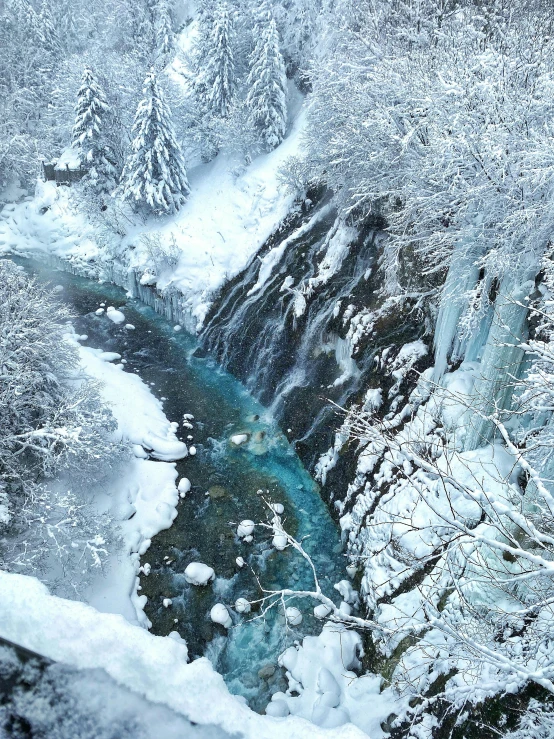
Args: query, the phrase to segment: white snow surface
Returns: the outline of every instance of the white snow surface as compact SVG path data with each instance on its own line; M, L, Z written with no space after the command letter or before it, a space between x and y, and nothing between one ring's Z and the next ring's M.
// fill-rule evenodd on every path
M206 657L187 663L188 656L186 646L178 639L155 636L131 624L120 615L100 613L86 604L66 600L50 595L46 587L35 578L0 572L0 636L55 660L80 668L102 668L121 685L202 725L213 724L247 739L334 739L362 739L365 735L353 725L346 725L332 731L325 731L298 717L276 719L254 713L238 698L229 693L221 676L215 672Z
M300 645L289 647L279 658L279 663L286 668L289 687L300 695L294 697L280 692L272 696L272 703L283 701L290 713L307 718L322 727L331 729L331 736L338 736L348 722L352 722L373 739L380 739L385 736L380 724L391 714L399 711L398 698L389 688L382 691L382 677L370 673L359 678L353 670L358 668L362 647L359 635L339 624L327 623L318 637L306 636Z
M186 446L176 438L173 427L164 414L161 402L154 397L147 386L138 376L110 363L110 354L100 350L78 345L81 363L87 375L102 382L100 390L103 399L111 409L118 425L114 438L130 443L136 454L116 473L104 492L104 500L100 494L97 501L98 506L107 508L120 526L123 552L114 552L105 574L97 578L86 595L89 603L101 611L121 614L131 622L147 627L150 623L143 611L147 598L137 594L140 555L146 552L154 535L170 527L177 514L178 492L176 486L177 473L173 461L159 462L149 460L145 448L152 449L152 457L176 459L186 454Z

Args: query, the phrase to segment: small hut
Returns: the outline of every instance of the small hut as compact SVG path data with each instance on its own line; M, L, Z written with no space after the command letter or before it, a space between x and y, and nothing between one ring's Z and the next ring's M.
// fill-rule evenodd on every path
M55 181L58 186L62 185L71 186L72 183L80 181L87 172L87 168L83 164L80 157L80 152L76 149L72 147L68 147L57 160L48 163L43 161L42 168L43 179L46 181Z

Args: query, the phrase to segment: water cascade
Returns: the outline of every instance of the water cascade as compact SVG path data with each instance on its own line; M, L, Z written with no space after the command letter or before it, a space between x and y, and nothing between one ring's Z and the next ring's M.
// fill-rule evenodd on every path
M202 344L229 370L244 381L252 394L271 410L283 427L288 430L304 462L312 469L319 455L328 448L338 423L335 408L329 401L343 406L362 389L369 375L375 369L374 356L380 347L411 340L421 335L422 327L414 322L404 321L397 315L390 317L373 341L360 348L348 336L349 318L354 310L378 310L383 303L376 265L379 252L379 230L367 230L357 233L351 243L353 229L341 231L337 226L335 213L323 204L320 208L321 217L309 214L286 239L286 249L279 248L278 259L261 252L261 258L255 258L244 272L224 289L209 315L201 337Z

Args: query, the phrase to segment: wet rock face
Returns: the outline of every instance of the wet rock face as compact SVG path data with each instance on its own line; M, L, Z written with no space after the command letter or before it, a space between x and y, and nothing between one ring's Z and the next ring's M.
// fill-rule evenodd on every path
M212 307L201 336L202 346L245 384L253 395L272 410L290 441L294 442L302 461L312 473L320 455L328 449L342 420L338 409L360 401L367 387L378 387L384 379L374 358L386 347L400 348L403 344L421 338L425 325L408 301L385 305L378 264L383 236L376 221L358 228L340 263L328 281L311 288L329 249L329 238L336 226L337 215L330 202L330 194L312 193L310 207L299 208L267 242L243 273L226 285ZM263 258L273 249L277 251L286 240L286 245L262 288L258 290ZM305 311L298 311L299 296L305 303Z

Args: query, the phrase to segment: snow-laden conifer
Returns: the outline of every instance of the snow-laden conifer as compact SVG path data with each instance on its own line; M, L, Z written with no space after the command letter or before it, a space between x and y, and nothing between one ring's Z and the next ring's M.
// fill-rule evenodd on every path
M116 172L106 139L106 124L111 112L103 91L90 68L86 68L83 74L75 108L76 116L73 132L73 146L79 149L83 164L89 169L92 179L96 181L97 189L107 192L113 189L115 185Z
M234 38L234 29L233 16L228 6L224 4L214 14L211 19L211 27L206 35L205 47L199 63L204 67L199 70L199 80L197 88L202 104L208 112L221 117L227 117L230 111L237 84L235 63L233 50Z
M8 9L13 18L20 24L20 30L30 35L33 40L40 38L39 26L40 26L38 14L28 0L11 0L8 4Z
M286 81L285 66L279 45L279 37L274 18L269 18L267 23L257 25L261 32L251 57L251 68L248 78L248 85L249 89L246 100L251 120L258 132L264 147L268 150L273 149L281 143L285 135L287 114L286 101Z
M134 136L130 153L123 172L120 193L123 198L132 202L137 206L146 206L156 213L170 213L178 210L185 200L190 191L182 152L176 139L172 122L170 108L164 100L155 72L151 71L146 78L144 85L144 96L138 106L132 131Z
M105 96L91 69L87 67L83 72L75 109L76 116L73 128L73 145L79 147L86 161L92 163L97 159L99 150L101 148L102 130L105 117L109 114L110 109L106 101Z
M50 9L49 0L43 0L38 17L38 28L41 40L43 45L46 50L55 53L60 52L60 41Z
M175 39L172 26L170 9L167 0L158 0L153 8L155 34L156 36L156 55L158 62L165 66L169 61L173 53L175 45Z

